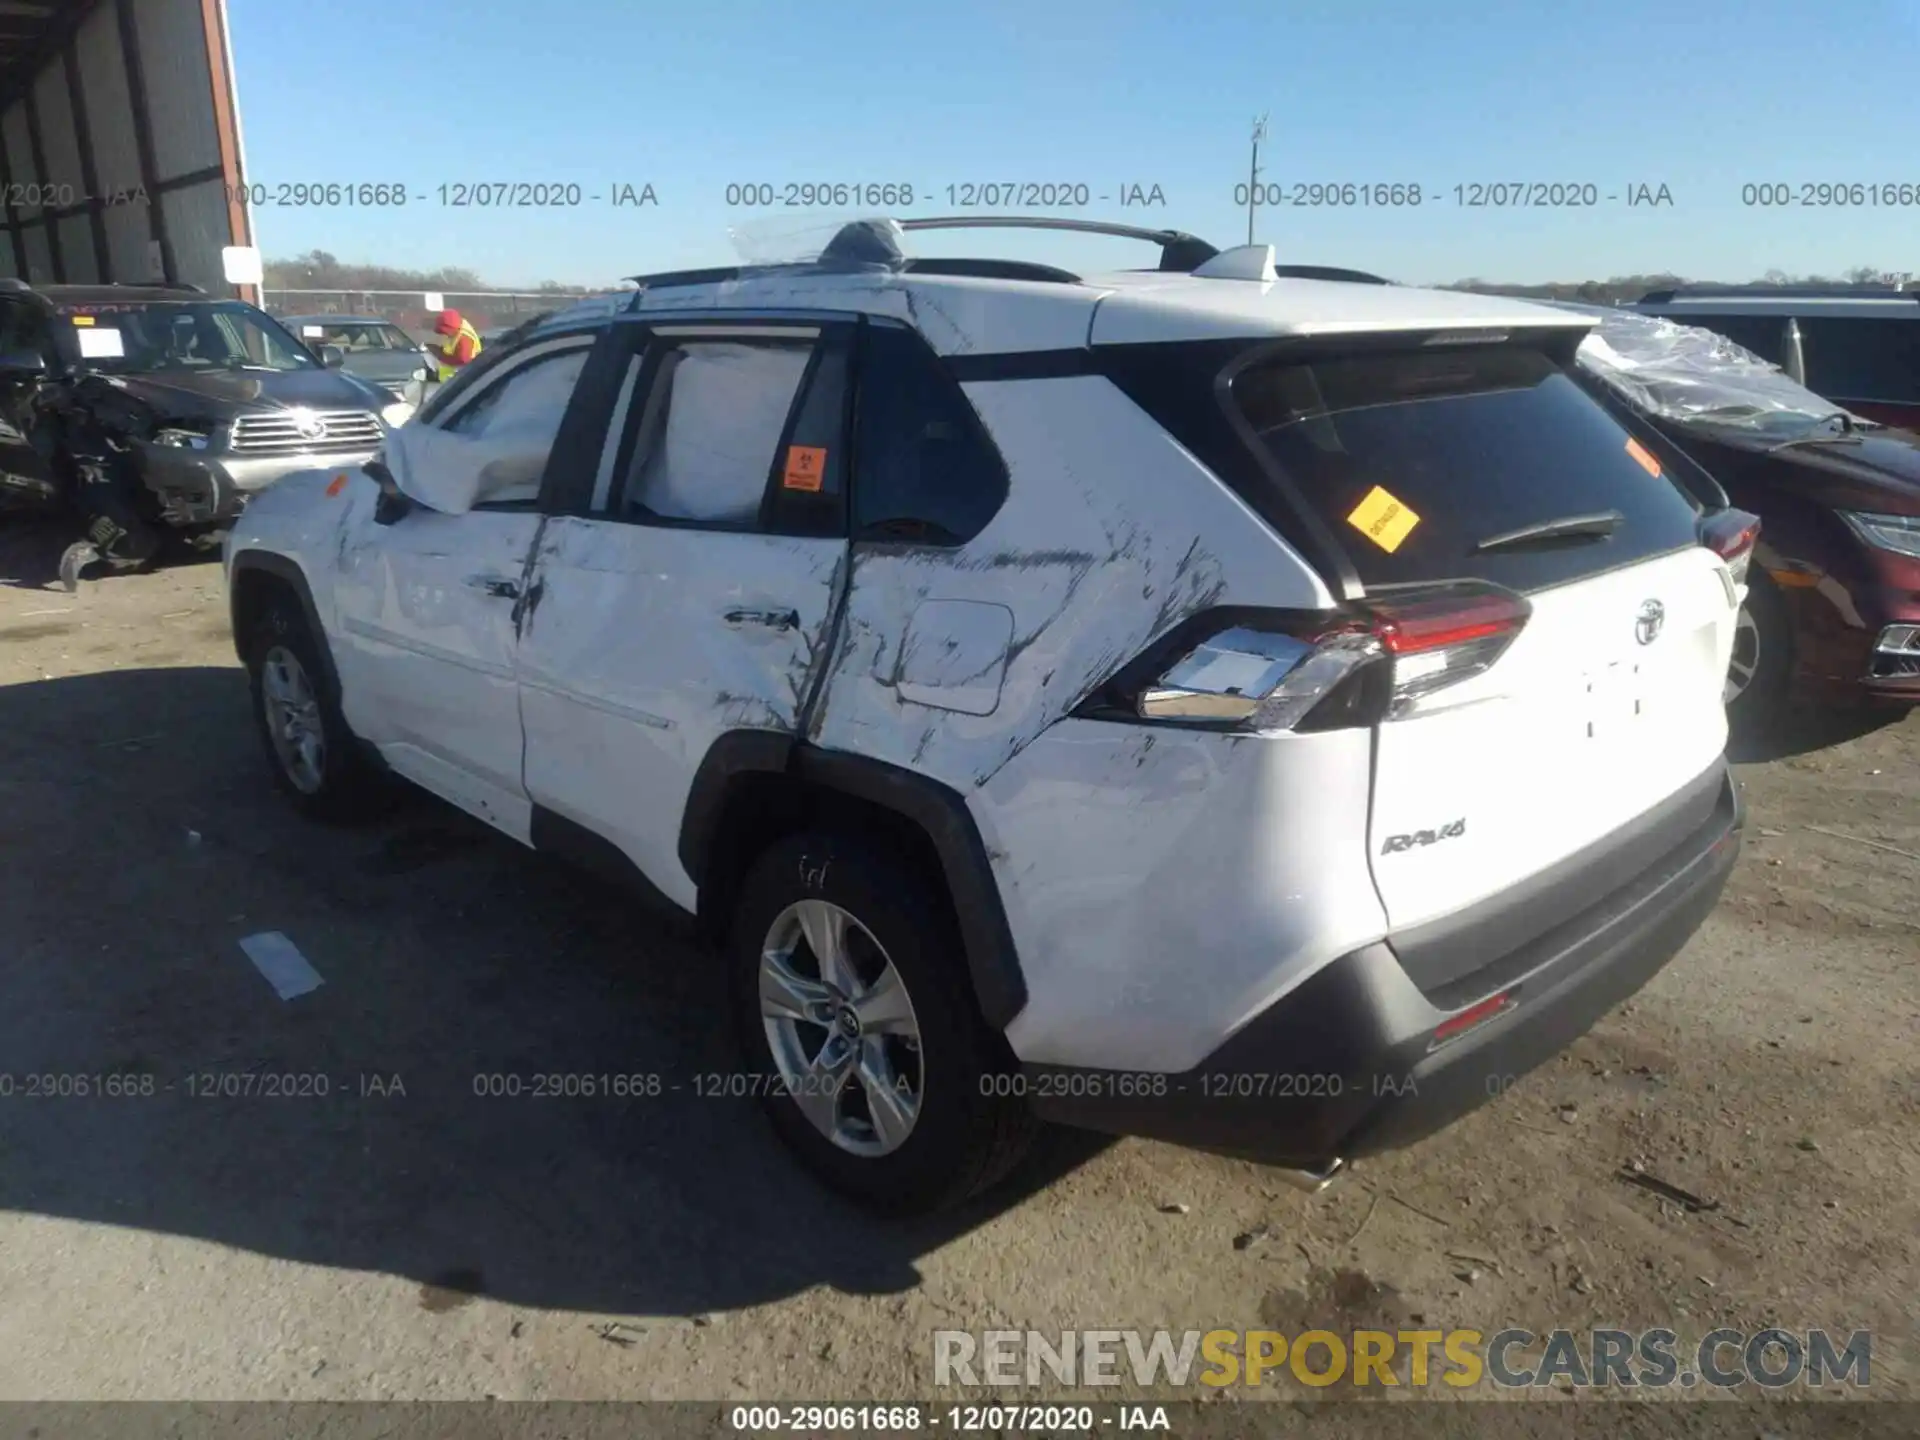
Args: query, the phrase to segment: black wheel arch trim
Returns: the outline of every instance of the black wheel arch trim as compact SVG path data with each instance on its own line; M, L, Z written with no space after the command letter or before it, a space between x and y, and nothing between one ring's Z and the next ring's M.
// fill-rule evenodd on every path
M864 756L807 745L793 736L765 731L732 731L717 738L696 772L683 816L677 852L688 874L701 885L722 823L732 780L746 773L776 773L892 811L923 831L936 853L957 914L969 975L982 1015L995 1029L1004 1030L1027 1003L1028 991L986 847L963 797L950 787L912 771Z
M236 652L244 665L248 657L245 650L247 634L239 612L240 578L245 572L257 572L271 576L285 584L295 595L309 627L324 672L322 678L334 703L339 703L342 691L326 629L321 622L307 577L297 562L286 556L271 551L241 551L233 557L228 587L230 618Z

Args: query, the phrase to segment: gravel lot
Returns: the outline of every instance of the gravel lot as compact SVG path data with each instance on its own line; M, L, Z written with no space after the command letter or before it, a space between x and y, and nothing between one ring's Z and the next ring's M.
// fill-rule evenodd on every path
M1298 1196L1257 1167L1144 1143L1058 1139L1017 1190L941 1223L882 1227L847 1211L792 1170L748 1101L699 1098L692 1078L731 1066L713 969L614 891L532 855L423 796L371 830L327 830L298 821L270 789L229 638L219 567L198 560L65 593L48 582L60 535L13 526L0 534L0 1071L16 1079L0 1106L0 1398L928 1398L935 1328L1353 1326L1374 1321L1500 1327L1872 1328L1875 1395L1920 1400L1915 1298L1920 1283L1920 719L1785 738L1742 764L1752 837L1725 901L1681 958L1559 1061L1424 1148L1368 1165L1318 1200ZM481 1098L476 1075L655 1074L681 1089L640 1100ZM238 945L261 930L286 933L326 979L318 991L282 1002ZM324 1076L327 1095L209 1099L208 1077ZM112 1077L143 1096L29 1099L19 1088L29 1074ZM1719 1205L1696 1213L1620 1180L1634 1166Z

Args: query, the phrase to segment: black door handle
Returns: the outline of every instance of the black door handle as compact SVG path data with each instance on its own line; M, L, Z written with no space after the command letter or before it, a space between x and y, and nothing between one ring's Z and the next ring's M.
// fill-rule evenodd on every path
M516 600L520 598L521 591L519 583L513 580L493 577L478 577L468 582L490 597Z
M755 625L782 631L796 629L800 626L798 612L790 609L781 611L737 609L726 613L724 617L726 623L731 626Z

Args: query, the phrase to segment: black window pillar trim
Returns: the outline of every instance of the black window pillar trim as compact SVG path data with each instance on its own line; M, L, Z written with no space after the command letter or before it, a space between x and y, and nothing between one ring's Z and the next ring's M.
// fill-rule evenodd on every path
M964 798L950 787L913 771L855 754L810 746L787 734L767 731L734 731L716 740L696 773L683 817L678 853L688 874L701 885L722 820L731 783L738 776L754 773L786 774L810 786L841 793L891 811L916 825L927 836L938 858L958 919L969 975L984 1019L1003 1031L1027 1004L1028 992L990 859Z

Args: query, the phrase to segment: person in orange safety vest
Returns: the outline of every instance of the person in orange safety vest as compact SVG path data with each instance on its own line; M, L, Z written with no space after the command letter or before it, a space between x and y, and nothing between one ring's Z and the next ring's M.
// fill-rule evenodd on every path
M447 309L438 315L435 325L438 341L430 347L437 363L437 380L442 383L451 379L480 354L481 344L477 331L455 310Z

